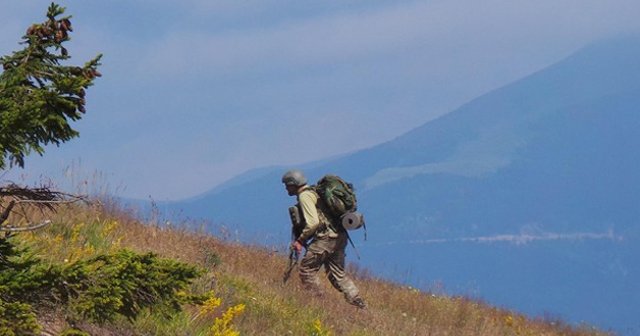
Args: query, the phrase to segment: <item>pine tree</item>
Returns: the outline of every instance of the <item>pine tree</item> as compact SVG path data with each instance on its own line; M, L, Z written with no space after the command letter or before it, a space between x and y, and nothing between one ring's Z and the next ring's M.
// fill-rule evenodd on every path
M69 122L79 120L85 112L85 90L92 85L95 78L102 75L97 71L102 54L80 66L64 65L62 63L71 57L63 44L69 40L69 34L72 30L70 16L60 17L66 9L53 3L48 8L46 21L40 24L34 24L28 28L21 44L25 45L24 49L0 58L3 70L0 77L0 169L15 165L24 167L24 157L32 151L42 155L47 144L59 145L79 135L71 126Z

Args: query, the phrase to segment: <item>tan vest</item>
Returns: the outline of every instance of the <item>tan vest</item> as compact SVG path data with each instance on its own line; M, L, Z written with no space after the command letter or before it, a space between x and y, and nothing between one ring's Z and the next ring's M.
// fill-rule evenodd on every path
M322 238L326 237L333 238L338 237L336 227L326 215L327 210L324 204L319 201L319 197L316 191L310 187L306 187L298 196L298 203L297 205L301 215L301 217L305 222L305 227L301 235L302 239L305 240L312 238ZM313 218L313 213L304 211L305 207L301 202L301 199L313 203L316 211L317 218ZM319 223L314 227L313 222L317 221ZM309 193L307 194L303 196L303 193ZM311 226L309 222L308 224L307 221L311 222ZM308 205L310 208L311 204Z

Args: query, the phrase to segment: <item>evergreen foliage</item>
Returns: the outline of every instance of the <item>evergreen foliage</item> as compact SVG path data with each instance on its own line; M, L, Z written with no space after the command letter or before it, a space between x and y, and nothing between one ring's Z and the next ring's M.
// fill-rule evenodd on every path
M92 85L95 78L101 76L97 69L100 63L101 54L80 67L61 64L71 57L63 44L69 40L69 34L72 30L70 16L60 17L66 9L52 3L48 9L46 22L32 25L28 28L21 44L25 45L24 49L0 58L0 62L4 71L0 75L0 169L6 168L7 164L24 167L24 157L33 150L42 156L45 145L52 144L58 145L78 136L78 132L71 127L69 122L79 120L85 112L85 89Z
M81 260L65 270L63 276L69 284L70 289L77 295L71 300L71 308L74 314L84 319L92 320L101 323L112 321L119 315L134 321L142 309L151 307L164 310L168 313L180 311L180 305L186 298L178 293L187 289L193 280L202 274L196 267L173 260L159 258L153 253L140 254L127 250L122 250L113 254L101 255L85 260Z
M80 330L74 329L69 329L64 331L59 335L62 336L92 336L88 333Z
M185 294L192 281L202 275L202 270L194 266L169 259L163 259L152 253L140 254L125 249L112 253L99 255L68 264L59 264L44 262L25 249L20 249L9 239L0 239L0 331L0 335L24 335L37 334L40 327L36 320L36 313L45 309L63 311L69 320L86 320L101 323L112 322L121 316L134 321L144 308L153 308L170 314L180 311L182 303L200 303L204 298Z
M25 335L39 335L40 331L40 327L37 321L37 319L29 304L17 302L7 303L0 299L0 335L4 336Z

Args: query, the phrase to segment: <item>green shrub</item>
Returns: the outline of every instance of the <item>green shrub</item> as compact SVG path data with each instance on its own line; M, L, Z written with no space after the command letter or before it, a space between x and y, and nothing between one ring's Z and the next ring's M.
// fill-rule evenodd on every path
M10 303L0 300L0 336L27 335L39 335L40 329L36 316L29 304L17 302Z
M110 322L121 316L133 321L143 309L150 308L170 314L181 310L181 303L199 303L203 297L186 294L186 290L194 280L202 274L202 270L194 266L169 259L163 259L152 253L141 254L128 250L121 250L115 253L105 254L67 264L56 264L42 261L25 248L19 250L11 239L0 239L0 335L25 335L36 334L39 329L32 306L40 310L55 309L65 312L68 319L91 321L99 323Z
M131 320L135 319L142 309L153 307L171 312L180 311L180 306L187 296L181 296L180 292L186 290L192 281L202 273L196 267L168 259L158 258L154 253L140 254L127 250L122 250L113 254L99 256L86 260L79 261L64 271L63 276L70 284L71 291L78 293L71 301L71 310L77 316L101 323L113 320L116 316L121 315Z
M54 265L48 265L44 263L27 249L20 249L15 246L11 240L5 239L0 239L0 254L2 257L0 261L0 299L6 302L23 302L41 305L54 301L52 289L62 287L61 268ZM61 292L58 288L57 292Z
M68 329L64 331L59 335L61 336L91 336L90 334L80 330L71 328L73 329Z

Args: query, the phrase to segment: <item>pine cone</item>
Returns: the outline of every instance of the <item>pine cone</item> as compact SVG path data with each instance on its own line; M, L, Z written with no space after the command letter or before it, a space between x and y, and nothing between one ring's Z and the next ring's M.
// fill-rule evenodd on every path
M65 29L63 30L73 31L70 20L66 19L64 19L60 21L61 26Z

